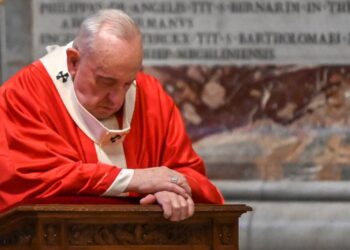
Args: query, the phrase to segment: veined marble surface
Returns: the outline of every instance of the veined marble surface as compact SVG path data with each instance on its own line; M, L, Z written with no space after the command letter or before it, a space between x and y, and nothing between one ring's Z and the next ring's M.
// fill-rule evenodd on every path
M165 88L174 99L182 112L189 133L194 142L194 146L207 163L209 176L214 179L277 180L288 179L302 181L335 180L350 180L350 114L350 66L309 66L291 65L289 66L231 66L205 67L201 66L161 67L144 68L144 70L158 77L163 83Z

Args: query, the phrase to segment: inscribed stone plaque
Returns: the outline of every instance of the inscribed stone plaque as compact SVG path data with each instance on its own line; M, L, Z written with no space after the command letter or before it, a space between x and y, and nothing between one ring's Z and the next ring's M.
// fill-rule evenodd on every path
M222 0L211 1L199 0L158 0L154 1L144 0L109 0L105 1L89 0L33 0L33 32L34 56L38 57L44 54L44 47L49 44L64 44L72 40L77 29L83 18L103 8L117 8L122 9L131 15L140 26L144 36L145 52L145 65L220 64L270 64L293 63L310 64L321 63L339 64L350 62L350 32L349 28L350 18L350 1L334 1L320 0L316 1L302 0L279 1L275 0L244 1Z

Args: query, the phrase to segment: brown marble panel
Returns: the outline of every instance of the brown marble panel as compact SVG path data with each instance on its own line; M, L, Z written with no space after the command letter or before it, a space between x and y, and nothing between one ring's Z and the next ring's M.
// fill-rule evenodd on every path
M182 113L189 133L198 151L207 162L209 175L215 178L279 180L283 179L312 180L350 180L350 135L349 131L350 85L350 66L319 66L309 67L297 65L282 66L217 66L145 67L144 71L151 73L161 80L165 88L174 99ZM227 170L218 172L218 166Z

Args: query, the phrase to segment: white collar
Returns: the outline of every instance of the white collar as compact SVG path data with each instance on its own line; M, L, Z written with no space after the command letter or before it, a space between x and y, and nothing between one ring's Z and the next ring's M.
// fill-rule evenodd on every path
M122 141L130 130L130 126L134 110L136 97L136 81L133 82L126 94L123 113L123 128L119 129L118 123L116 117L114 116L102 121L98 120L92 115L81 105L76 96L72 79L69 74L67 64L66 49L72 47L72 42L67 45L62 47L56 46L50 46L48 49L49 53L47 55L40 59L51 78L68 112L79 128L92 140L97 144L102 145L109 142Z

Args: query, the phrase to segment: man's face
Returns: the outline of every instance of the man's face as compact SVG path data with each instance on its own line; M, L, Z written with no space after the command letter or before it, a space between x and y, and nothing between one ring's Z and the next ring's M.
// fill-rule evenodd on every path
M138 41L127 41L121 40L106 34L101 34L98 40L93 53L80 54L75 66L69 67L74 83L75 92L80 103L94 116L98 119L105 119L113 115L120 110L124 103L126 93L132 83L135 79L137 73L141 67L142 53ZM70 57L68 52L68 67Z

